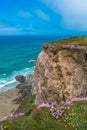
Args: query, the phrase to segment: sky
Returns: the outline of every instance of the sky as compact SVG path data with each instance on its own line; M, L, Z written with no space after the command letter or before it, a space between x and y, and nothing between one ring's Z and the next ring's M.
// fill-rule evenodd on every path
M1 1L0 2L0 35L22 35L20 34L29 35L86 35L87 33L87 0L3 0Z

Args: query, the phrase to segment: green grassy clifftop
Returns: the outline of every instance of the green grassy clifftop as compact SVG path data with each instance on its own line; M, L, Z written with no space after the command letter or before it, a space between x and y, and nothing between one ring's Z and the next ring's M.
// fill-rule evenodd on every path
M72 45L76 47L80 46L81 47L85 47L87 50L87 36L82 36L84 37L75 37L69 38L62 40L57 41L46 44L43 45L43 47L46 51L47 49L50 50L52 53L52 50L55 55L59 50L63 49L63 46L68 45L72 46L70 45Z

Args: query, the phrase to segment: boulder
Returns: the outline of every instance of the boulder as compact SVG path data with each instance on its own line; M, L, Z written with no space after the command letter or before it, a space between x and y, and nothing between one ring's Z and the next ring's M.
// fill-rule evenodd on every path
M23 75L18 75L14 78L21 83L24 83L26 79Z

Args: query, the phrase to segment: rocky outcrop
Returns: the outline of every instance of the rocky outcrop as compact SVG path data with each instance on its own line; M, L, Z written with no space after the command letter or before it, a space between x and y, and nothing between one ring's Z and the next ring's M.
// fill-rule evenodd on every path
M18 95L20 95L20 97L14 100L17 102L15 103L19 103L28 97L32 95L32 87L34 79L34 76L33 75L29 75L26 77L25 77L22 75L17 75L15 78L16 80L20 82L16 87L18 90Z
M77 97L83 97L87 96L87 49L84 45L78 46L77 43L71 43L68 45L63 45L62 44L61 49L55 49L56 44L58 44L57 42L54 46L54 44L45 44L43 47L43 51L39 54L35 71L35 85L36 97L36 101L35 99L36 104L40 104L44 102L52 102L57 101L58 103L62 103L60 102Z
M25 82L26 79L27 78L22 75L17 75L15 78L18 82L23 83Z

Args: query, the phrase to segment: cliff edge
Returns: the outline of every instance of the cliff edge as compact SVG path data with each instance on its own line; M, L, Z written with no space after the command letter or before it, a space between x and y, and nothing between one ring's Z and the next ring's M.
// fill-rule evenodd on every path
M60 102L77 97L86 97L87 95L87 37L74 37L76 38L71 38L59 41L46 44L43 45L43 49L41 53L39 54L36 66L35 73L35 87L34 89L36 94L36 98L35 103L38 104L57 101L58 103L62 103Z

